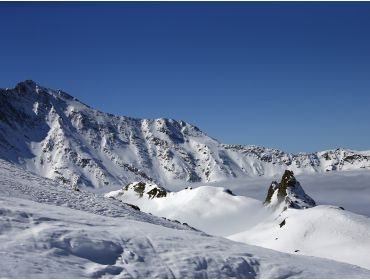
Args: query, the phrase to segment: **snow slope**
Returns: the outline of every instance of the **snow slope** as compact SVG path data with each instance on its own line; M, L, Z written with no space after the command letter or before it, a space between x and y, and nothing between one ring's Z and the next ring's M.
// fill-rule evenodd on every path
M347 170L370 169L370 151L362 152L340 149L308 154L293 155L277 150L248 145L225 145L210 137L191 124L169 119L138 119L116 116L94 110L61 90L54 90L43 87L29 80L16 85L15 89L0 89L0 158L5 159L39 175L73 185L87 186L109 190L116 190L129 183L136 181L152 182L168 188L188 182L216 182L230 179L260 176L274 176L289 168L297 174L302 173L306 174L336 170Z
M287 171L283 175L280 183L276 183L268 191L265 186L265 197L270 199L263 199L264 202L243 196L238 196L223 188L211 186L202 186L195 188L189 188L176 192L170 192L164 197L139 196L136 192L125 189L108 193L106 197L113 197L119 200L137 205L144 211L188 223L208 233L221 236L227 237L233 240L285 252L326 258L358 265L370 270L370 260L368 256L370 249L370 218L355 214L335 206L322 205L315 207L315 202L303 189L292 173ZM277 194L285 189L285 194L280 197Z
M86 192L78 192L49 180L39 177L0 160L0 260L1 264L0 277L11 278L78 278L82 277L99 278L105 277L112 278L244 278L370 278L370 271L351 265L318 258L291 255L231 241L223 238L213 237L185 226L139 212L119 202Z
M187 188L178 192L168 192L165 197L155 198L151 198L148 196L141 196L134 191L121 190L109 192L105 196L117 199L127 203L136 205L143 211L158 216L185 222L208 233L221 236L227 236L240 231L259 222L262 218L269 214L269 211L264 207L260 201L248 197L232 195L222 188L207 186L201 186L196 188Z
M262 221L257 225L245 231L229 236L230 239L284 252L320 257L358 265L365 268L370 269L370 261L369 257L370 247L370 218L343 210L339 207L322 205L307 209L289 209L277 216L272 216ZM280 226L284 220L284 225Z

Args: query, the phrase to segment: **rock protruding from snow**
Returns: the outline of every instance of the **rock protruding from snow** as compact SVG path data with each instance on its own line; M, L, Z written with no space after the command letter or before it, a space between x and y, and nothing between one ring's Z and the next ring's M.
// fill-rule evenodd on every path
M293 171L286 170L283 175L280 183L279 184L275 181L272 182L269 188L267 196L265 202L266 205L270 205L274 206L279 205L283 202L286 207L300 209L308 208L316 206L315 201L309 196L305 193L302 187L295 177Z
M142 182L135 182L130 184L129 184L122 189L117 191L109 192L111 193L106 194L106 197L116 198L129 197L134 197L150 199L157 198L166 197L167 195L167 190L155 184L153 184Z
M141 211L172 220L176 220L192 226L209 234L213 234L221 236L228 236L234 233L239 232L257 223L270 213L259 201L248 197L235 195L227 188L211 186L188 187L179 191L167 192L166 196L150 198L152 197L147 193L158 187L154 185L146 184L145 189L140 185L133 183L121 190L109 192L104 196L118 200L128 204L137 205ZM246 219L246 213L254 213L250 215Z

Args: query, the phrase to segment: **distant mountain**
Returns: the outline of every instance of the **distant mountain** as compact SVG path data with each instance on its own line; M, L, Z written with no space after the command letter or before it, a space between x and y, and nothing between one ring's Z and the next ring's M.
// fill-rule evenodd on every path
M118 188L135 181L142 181L165 186L186 182L210 182L249 176L274 176L282 173L286 168L298 173L326 172L336 170L370 169L370 151L361 152L342 149L331 150L316 153L295 155L277 150L250 145L230 145L222 144L207 135L194 126L185 122L168 119L137 119L100 112L88 106L61 90L54 90L42 87L29 79L16 85L15 89L0 89L0 157L39 175L71 185L80 185L98 188L108 186Z

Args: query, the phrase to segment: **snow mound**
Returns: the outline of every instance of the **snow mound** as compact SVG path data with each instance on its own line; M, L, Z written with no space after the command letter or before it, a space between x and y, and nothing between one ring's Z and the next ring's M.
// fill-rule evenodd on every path
M304 209L288 209L284 211L277 217L273 215L252 228L240 233L229 236L230 239L284 252L325 258L357 265L365 268L370 269L370 261L369 257L370 247L370 218L346 211L339 207L321 205L312 208Z
M329 206L317 206L311 197L306 194L292 172L286 171L283 175L280 183L273 183L272 189L271 200L267 207L260 201L248 197L235 195L229 190L221 187L207 186L202 186L195 188L188 187L178 192L169 192L165 197L157 198L141 197L137 195L131 196L112 192L106 196L112 196L121 201L138 205L143 211L188 223L193 226L208 233L227 237L233 240L294 254L322 257L357 265L370 269L370 262L367 257L370 247L370 220L366 217L345 211L341 207ZM284 194L279 197L279 192ZM271 193L271 186L268 192Z
M53 181L39 177L0 160L0 239L0 260L1 264L0 277L5 278L190 278L370 278L370 271L355 266L323 259L291 255L231 241L223 238L210 236L202 232L192 230L187 227L136 211L118 201L83 192L77 192ZM234 196L224 193L230 197Z
M265 209L260 201L247 197L234 195L229 189L210 186L201 186L196 188L189 187L177 192L168 192L165 197L160 197L152 198L148 196L140 196L134 191L129 192L120 190L107 193L105 197L111 197L126 203L137 205L142 211L186 223L202 230L208 233L222 236L226 236L241 231L247 226L251 226L256 223L263 217L270 212Z
M0 197L1 205L0 214L1 235L0 250L0 259L2 266L0 277L11 278L178 278L330 278L370 278L370 272L355 266L322 259L295 256L233 242L226 239L211 237L202 233L193 231L182 231L119 217L107 217L69 208L33 202L28 200Z

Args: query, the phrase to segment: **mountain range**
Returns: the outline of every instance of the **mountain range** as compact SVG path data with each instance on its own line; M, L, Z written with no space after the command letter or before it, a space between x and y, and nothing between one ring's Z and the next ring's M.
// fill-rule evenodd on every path
M30 80L26 80L17 84L13 89L0 89L0 157L41 176L56 180L67 185L116 189L135 181L154 183L164 187L189 182L213 182L237 178L265 176L270 177L282 174L286 168L300 174L321 173L345 170L370 169L370 151L355 151L341 148L313 153L290 154L279 150L249 145L235 145L223 144L208 135L195 126L185 122L162 118L154 119L140 119L104 113L94 109L61 90L55 90L44 87Z
M368 206L370 169L370 151L357 151L340 148L321 152L292 154L277 150L251 145L224 145L189 123L168 119L140 119L103 113L92 108L65 92L44 87L30 80L17 83L14 89L0 89L0 258L1 264L0 277L17 278L280 278L369 278L370 223ZM337 205L344 203L345 208Z

